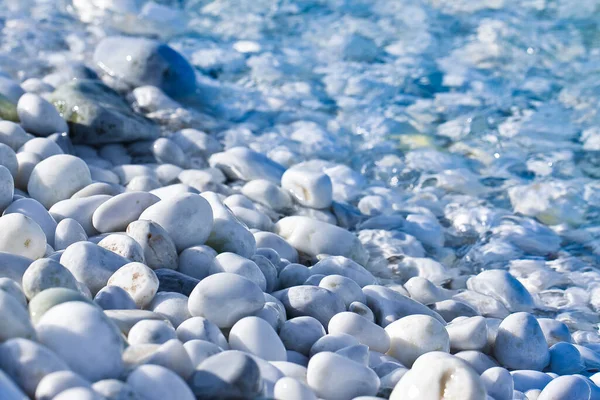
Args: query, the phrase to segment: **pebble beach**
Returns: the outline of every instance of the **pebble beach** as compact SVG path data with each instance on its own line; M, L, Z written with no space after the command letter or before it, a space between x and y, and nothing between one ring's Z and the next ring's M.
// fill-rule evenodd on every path
M0 400L600 400L600 7L596 1L533 0L0 0Z

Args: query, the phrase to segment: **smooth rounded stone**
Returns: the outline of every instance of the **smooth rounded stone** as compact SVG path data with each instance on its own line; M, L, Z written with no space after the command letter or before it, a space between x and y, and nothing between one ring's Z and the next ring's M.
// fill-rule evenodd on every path
M453 352L468 350L483 350L487 343L487 326L485 318L480 316L465 318L458 320L456 320L445 326L450 338L450 345Z
M328 334L320 338L314 343L309 352L309 358L313 357L316 354L327 351L328 352L335 352L343 348L360 344L358 340L354 337L347 334L337 333L339 334Z
M1 277L0 280L0 291L5 292L13 297L22 305L27 309L27 299L20 286L17 282L9 278Z
M112 321L125 336L128 334L130 329L138 322L144 320L158 320L170 323L168 319L162 315L148 310L130 309L120 309L118 310L104 310L104 314Z
M209 161L210 166L218 168L222 170L229 179L236 180L250 181L258 179L264 179L278 185L286 168L263 155L245 147L233 147L224 152L212 154Z
M22 283L23 291L29 300L47 288L60 287L74 290L78 290L77 281L70 271L58 262L47 258L42 258L33 262L24 273Z
M130 330L127 337L128 342L130 345L145 344L162 344L172 339L176 339L177 337L175 330L171 325L159 320L142 320L135 324Z
M582 359L579 350L572 344L565 342L558 342L550 347L549 351L550 353L550 357L549 370L559 375L570 375L579 373L585 369L585 365Z
M489 296L470 290L466 290L453 296L453 299L464 303L476 310L478 314L487 317L500 318L500 319L504 318L510 314L510 311L499 301Z
M26 191L27 187L31 174L35 167L42 159L40 156L31 152L19 152L16 156L18 164L17 174L13 175L14 179L15 187L21 190Z
M179 375L164 367L157 365L140 365L127 377L127 384L142 398L148 400L163 400L169 398L181 400L195 400L194 395L184 380Z
M521 312L512 314L505 318L500 325L494 346L494 354L496 359L505 367L509 369L529 369L542 371L548 364L550 359L548 346L542 331L535 317L528 313Z
M188 382L197 399L242 398L254 398L262 394L264 384L258 364L251 356L238 351L226 351L214 355L208 358L199 365Z
M43 257L46 250L46 237L42 229L34 220L27 216L19 213L12 213L0 217L0 226L2 226L2 230L0 230L0 251L22 256L34 260Z
M264 292L267 288L267 282L265 276L255 262L246 258L230 252L225 252L216 256L212 265L209 271L211 275L216 273L225 272L240 275L254 282Z
M359 315L351 312L342 312L332 317L328 326L328 333L335 334L341 333L350 335L356 338L362 344L368 346L370 350L386 353L390 348L390 338L385 330L379 326Z
M154 168L158 178L162 185L168 185L172 184L177 183L179 174L184 170L176 165L170 164L162 164Z
M449 299L438 302L431 304L430 308L441 316L447 322L449 322L460 316L471 317L478 316L478 312L470 306L465 303L453 299Z
M599 369L600 363L600 357L597 352L588 347L575 344L574 345L579 351L582 359L588 370L594 369ZM586 345L591 347L591 344Z
M32 198L38 201L48 209L61 200L69 199L75 193L86 186L92 183L91 176L89 169L85 162L79 158L71 155L63 154L59 154L47 158L36 165L31 174L28 182L27 189Z
M417 276L409 279L404 285L411 298L425 305L430 305L440 301L448 300L451 296L451 292L443 289L435 285L430 281L428 279Z
M159 181L159 180L153 177L147 176L135 176L126 186L127 191L136 191L149 192L156 189L160 188L162 186Z
M40 342L54 351L73 369L79 372L83 377L93 381L101 379L118 377L122 369L121 355L124 345L119 332L99 308L87 303L76 301L59 304L48 310L41 318L36 326L37 331ZM88 361L94 359L94 364ZM72 321L77 321L76 325Z
M300 206L301 205L296 205L293 212L292 216L300 216L327 223L336 226L337 220L334 215L327 209L317 209Z
M178 252L190 247L203 244L207 239L213 226L213 211L210 204L201 196L194 194L181 194L167 200L162 200L146 209L139 217L140 220L150 220L156 222L167 231L175 244Z
M363 365L368 366L369 354L368 346L361 344L356 345L343 348L335 352L337 354Z
M44 137L56 132L68 132L69 129L65 120L60 115L54 106L37 94L29 93L25 93L20 98L17 105L17 111L22 127L29 132Z
M129 236L125 234L117 233L119 234L109 234L97 243L99 246L111 251L133 262L145 263L143 250L139 243Z
M284 322L279 332L279 336L284 345L287 350L292 350L302 354L308 356L311 348L317 340L326 335L326 332L322 324L315 318L307 316L302 316L300 317L292 318Z
M286 170L281 179L281 185L284 189L288 190L297 202L303 206L318 209L327 208L331 206L333 197L333 189L332 182L329 176L323 172L310 170L301 166L296 166Z
M145 308L151 302L158 290L159 281L154 271L141 262L132 262L122 266L116 271L112 275L108 280L107 286L119 286L129 293L135 302L138 308Z
M210 357L223 351L219 346L209 341L193 339L195 340L186 341L183 345L191 361L194 368L198 367L203 361Z
M7 400L30 400L17 385L0 369L0 398Z
M48 310L57 305L67 302L78 301L90 303L90 300L80 292L75 290L63 288L51 288L43 291L30 300L29 305L29 313L34 324L37 324L41 318Z
M152 152L157 161L162 164L171 164L182 167L186 167L188 165L188 161L182 148L178 146L175 142L167 138L162 137L155 140L152 146Z
M179 254L178 271L182 273L197 279L202 279L209 275L212 268L215 262L215 258L218 254L215 250L208 246L202 245L190 247L184 250Z
M385 331L389 337L390 341L389 349L386 353L395 358L407 367L411 367L417 358L426 353L431 352L444 352L448 353L450 350L450 341L449 336L443 324L431 316L416 314L406 316L386 326Z
M416 360L412 368L404 374L390 395L390 400L398 400L410 398L417 398L421 400L436 400L442 398L454 398L464 400L480 400L486 398L486 389L478 374L464 361L445 353L434 352L423 355Z
M108 75L135 87L150 85L158 87L168 95L175 98L187 97L196 91L196 82L194 69L182 55L167 45L154 40L121 36L109 36L100 41L94 52L94 62Z
M111 144L107 144L102 146L98 151L99 156L109 161L114 165L131 164L132 159L128 153L126 148L123 144L117 143L113 143Z
M268 361L287 361L286 349L275 331L267 322L260 318L253 316L242 318L242 319L235 323L229 333L229 344L232 349L239 350L252 354Z
M571 343L572 339L569 329L566 324L562 322L555 319L549 318L538 318L538 323L543 332L549 347L550 347L560 342L564 342Z
M311 316L317 319L323 326L327 326L331 318L336 314L345 311L345 307L343 301L335 294L325 289L315 286L303 285L289 288L273 293L273 295L284 304L287 313L289 317Z
M32 136L25 132L25 130L18 124L10 121L6 121L2 120L4 121L0 121L0 143L4 144L16 151L24 145Z
M13 201L14 193L15 186L13 177L8 169L2 165L0 165L0 213L6 210Z
M184 343L194 340L201 340L213 343L222 349L229 350L229 345L227 340L217 325L205 318L201 317L192 317L183 322L177 327L176 332L178 339Z
M20 213L29 217L37 223L43 230L49 244L54 244L55 240L55 233L57 224L53 217L48 212L40 202L30 198L22 198L15 201L5 210L4 214Z
M366 297L362 291L360 286L352 279L339 275L328 275L319 282L319 286L328 290L338 295L342 300L346 306L347 309L351 303L356 302L366 303Z
M384 328L393 322L407 316L416 314L429 316L444 324L446 323L441 316L427 307L392 289L387 287L374 285L363 286L363 293L365 293L367 300L367 304L374 313L377 325Z
M172 134L169 138L176 143L183 149L185 153L192 155L198 155L204 158L208 158L213 154L223 151L223 147L219 141L214 137L204 132L195 129L187 129L183 129Z
M50 97L50 99L70 123L70 136L74 143L83 143L91 145L120 142L134 142L140 140L149 140L156 139L161 134L157 125L132 110L128 103L116 92L96 79L76 79L65 83L59 86Z
M290 288L290 287L302 285L310 276L310 269L306 266L299 264L293 263L284 267L279 274L278 280L280 289Z
M270 302L266 302L262 309L257 313L255 315L260 318L264 320L276 331L278 331L283 323L283 322L280 318L279 312L275 303Z
M33 327L26 307L14 296L0 289L0 320L5 322L0 325L0 341L5 341L12 338L17 338L36 339L36 333Z
M54 90L53 86L37 78L29 78L22 82L20 86L26 92L38 94L50 93Z
M251 257L256 252L256 242L253 235L235 216L223 203L219 195L213 192L205 192L200 195L205 198L209 203L212 209L214 218L214 223L206 244L220 253L225 252L231 252L247 258Z
M29 140L18 150L18 153L25 152L36 154L38 156L43 160L58 155L64 155L64 153L58 144L51 140L47 138L36 137Z
M84 283L94 295L107 284L112 275L120 268L130 261L91 242L78 242L71 245L65 250L60 259L60 263L68 269L78 281Z
M364 304L360 302L352 302L348 307L348 311L356 314L366 319L370 322L374 323L375 321L375 317L372 311L369 307Z
M480 377L487 391L488 395L492 396L496 400L512 400L513 398L514 384L512 376L507 370L501 367L493 367L483 372Z
M239 275L228 273L218 273L203 279L194 289L189 297L188 305L191 316L201 316L216 324L219 328L230 328L240 319L254 314L263 308L265 302L262 290L253 282Z
M94 298L94 302L104 310L113 310L136 309L137 305L129 293L122 288L117 286L106 286L99 291Z
M310 388L314 390L318 397L330 399L334 400L338 399L342 400L354 398L360 396L373 396L377 393L380 383L379 377L369 368L337 354L329 352L321 352L310 359L307 369L307 381ZM335 375L335 379L330 378Z
M268 248L272 249L278 253L280 257L289 261L292 263L297 263L299 259L297 250L291 245L283 238L275 233L269 232L257 232L253 234L255 239L257 248Z
M25 93L23 87L3 73L0 77L0 94L7 99L10 103L17 104L19 100Z
M14 150L7 145L0 143L0 165L1 165L8 169L13 178L16 178L18 173L18 168L19 166L17 156Z
M310 277L304 282L304 285L316 286L320 286L319 285L322 279L326 277L326 275L322 274L315 274L315 275L308 276Z
M200 281L196 279L171 269L162 268L154 270L159 282L158 292L174 292L189 296Z
M292 200L289 194L273 182L263 179L257 179L249 182L244 185L241 190L241 193L251 200L267 206L276 211L282 212L291 208L292 204Z
M285 239L298 250L310 256L314 257L320 254L328 254L334 256L343 256L349 258L362 265L366 264L369 256L362 244L354 234L342 228L324 222L301 216L293 216L280 219L275 226L275 233L281 236Z
M480 374L490 368L498 367L499 365L493 358L479 351L471 350L467 350L453 354L457 357L467 362L476 372Z
M166 230L157 223L145 220L139 220L130 223L127 227L127 234L135 240L142 248L145 262L149 267L156 270L161 268L172 269L177 269L178 261L177 250L173 241Z
M188 297L182 294L174 292L159 292L154 297L151 303L146 307L152 311L158 313L168 318L172 325L176 328L182 323L192 317L188 309Z
M78 387L91 388L90 382L84 379L79 375L71 371L57 371L44 376L39 383L35 391L35 400L51 400L60 393L69 389Z
M98 207L94 213L91 221L98 232L112 232L125 231L128 225L139 218L143 211L152 205L160 201L160 198L152 194L145 192L127 192L115 196Z
M274 398L278 399L295 400L317 400L317 398L312 390L304 383L296 379L289 377L285 377L278 380L275 385L274 390Z
M60 201L52 206L49 210L50 215L58 222L59 222L66 218L71 218L77 221L85 231L88 236L93 236L97 234L97 230L93 227L92 220L93 212L102 204L111 198L111 196L105 195L96 195L91 197L69 199Z
M514 312L524 311L527 312L531 311L534 305L533 299L528 291L519 281L506 271L502 270L488 270L480 273L467 281L467 287L471 290L490 296L504 304L509 311Z
M590 386L583 377L571 375L572 376L563 376L553 379L541 392L537 400L583 400L590 399L591 394L591 390Z
M547 385L547 384L553 380L553 377L549 376L548 374L537 371L531 370L518 370L510 372L513 378L514 384L514 389L518 391L525 392L534 389L543 390Z
M29 340L19 338L8 340L0 345L0 370L5 372L12 380L30 396L34 396L36 388L44 376L59 371L69 370L67 364L53 352L45 346Z
M95 182L90 184L73 194L70 198L79 198L88 197L96 195L103 195L116 196L124 192L124 188L117 183L105 182ZM93 180L98 180L94 178L93 168L90 170Z
M94 391L108 400L143 400L131 386L119 380L113 379L107 379L95 382L92 386L92 388Z
M88 237L85 231L77 221L71 218L65 218L59 222L56 226L54 238L54 247L56 251L64 250L72 244L78 242L83 242L87 241Z

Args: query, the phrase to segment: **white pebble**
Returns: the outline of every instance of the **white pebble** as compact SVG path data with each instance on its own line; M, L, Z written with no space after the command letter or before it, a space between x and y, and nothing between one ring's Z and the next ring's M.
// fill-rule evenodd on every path
M77 221L71 218L65 218L58 223L55 230L54 247L56 251L64 250L72 244L81 241L87 241L88 237L85 231Z
M2 228L0 231L0 251L18 255L34 260L44 256L46 249L46 237L39 225L30 218L20 213L3 215L0 219L0 225Z
M257 284L262 291L266 291L266 278L259 268L257 264L253 261L233 253L225 252L216 256L209 272L211 275L222 272L237 274L246 278Z
M453 352L467 350L481 350L487 345L487 325L484 317L476 316L474 317L458 319L454 321L446 326L450 339L450 346Z
M268 361L287 361L286 349L275 331L267 322L260 318L254 316L250 316L241 319L234 324L229 333L229 343L231 348L235 350L240 350L254 355Z
M4 212L4 211L13 201L15 185L13 176L8 169L4 166L0 164L0 212Z
M78 290L77 282L69 270L56 261L47 258L43 258L35 261L28 267L23 276L22 283L23 291L28 299L32 299L37 294L46 289L54 287L60 287L74 290Z
M241 193L254 201L269 207L276 211L282 212L289 209L292 205L292 201L288 193L275 184L267 180L261 179L253 180L245 184L242 188Z
M122 370L122 363L121 356L124 345L119 332L98 307L83 302L73 301L57 305L48 310L41 318L36 327L40 342L52 350L83 377L93 381L101 379L118 377ZM93 364L89 360L94 360Z
M17 106L17 111L21 124L26 131L42 136L48 136L53 133L60 132L68 132L68 127L66 122L60 115L53 105L38 95L30 93L25 93L19 100Z
M300 166L296 166L288 169L283 175L281 179L281 184L284 189L288 190L297 202L303 206L318 209L326 208L331 205L333 196L333 189L332 182L329 176L324 173L307 169Z
M312 390L307 385L296 379L289 377L284 377L277 381L274 388L274 398L280 400L317 400L317 398Z
M157 292L159 284L158 278L152 269L141 263L137 262L131 262L120 267L108 280L107 285L118 286L122 288L129 293L139 308L144 308L151 302Z
M91 388L90 382L84 379L79 375L71 371L59 371L49 374L42 378L37 387L35 393L35 400L51 400L60 393L68 389L78 387Z
M194 289L190 295L188 307L192 316L201 316L216 324L219 328L229 328L242 318L254 314L263 308L265 302L262 290L253 282L236 274L226 273L218 273L202 280Z
M140 220L150 220L156 222L167 231L175 244L178 251L181 251L191 246L204 244L208 237L213 227L213 211L210 204L201 196L194 194L181 194L167 200L162 200L146 209L139 217Z
M135 324L130 330L127 337L128 342L130 345L145 344L162 344L177 337L174 328L164 321L154 320L142 320Z
M438 320L426 315L409 315L394 322L388 325L385 329L390 339L390 348L387 353L398 360L407 367L411 367L416 360L425 353L432 352L444 352L448 353L450 350L450 343L449 336L445 328Z
M351 312L341 312L330 319L327 331L331 334L341 333L348 334L354 337L362 344L368 346L370 350L386 353L390 348L390 338L387 332L388 327L385 330L379 326L359 315Z
M191 317L179 325L176 330L178 339L184 343L194 340L201 340L210 342L218 346L223 349L227 350L229 349L229 345L225 337L217 325L205 318L201 317Z
M26 133L24 129L20 125L10 121L0 121L0 142L8 146L16 151L24 145L32 136Z
M69 155L58 155L47 158L36 165L31 174L27 187L28 191L32 198L36 199L48 209L58 202L70 198L75 192L92 183L90 172L85 162L79 158Z
M550 358L548 347L543 332L535 318L530 314L523 312L508 315L501 323L499 327L494 346L494 354L496 359L505 367L511 369L528 369L540 371L548 365Z
M118 195L105 202L96 209L92 218L92 222L95 227L100 233L125 231L128 225L139 218L143 211L161 199L156 196L146 192L127 192Z
M143 365L136 368L127 378L127 383L141 396L147 400L162 400L171 398L181 400L195 400L195 397L183 379L173 372L166 368L156 365Z
M27 152L35 154L43 160L56 155L60 155L64 154L64 153L60 146L53 141L47 138L36 137L27 141L18 151L19 153L23 152Z
M16 188L26 191L30 176L35 166L43 159L36 154L29 152L19 152L16 156L18 164L18 169L17 173L14 177L15 185Z

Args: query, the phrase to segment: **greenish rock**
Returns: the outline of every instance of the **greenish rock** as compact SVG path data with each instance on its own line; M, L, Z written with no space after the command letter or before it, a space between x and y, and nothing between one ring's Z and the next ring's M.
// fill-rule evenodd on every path
M82 294L72 289L60 288L49 288L34 296L29 303L29 312L32 321L35 325L49 309L59 304L74 301L80 301L92 304L94 304Z
M16 105L11 102L8 98L1 94L0 95L0 119L15 122L19 122L19 118L17 112Z
M159 127L150 120L134 112L123 98L116 92L98 80L78 80L60 86L51 96L50 100L61 114L68 122L71 139L76 144L100 144L137 141L142 140L152 140L158 138L160 134Z

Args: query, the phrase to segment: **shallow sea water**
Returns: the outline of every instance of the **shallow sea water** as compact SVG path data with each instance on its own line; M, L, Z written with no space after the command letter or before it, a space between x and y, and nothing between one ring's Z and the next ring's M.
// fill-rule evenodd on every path
M594 1L550 0L259 0L119 1L115 0L33 1L2 0L0 10L0 71L19 81L34 78L55 79L55 73L74 61L90 64L96 44L106 35L123 34L156 36L184 54L197 69L199 88L195 102L180 107L148 110L126 97L139 111L160 122L165 133L185 127L196 127L217 136L227 148L244 144L285 165L318 158L327 161L318 165L333 178L335 200L353 205L370 218L352 225L371 254L370 268L383 279L405 281L411 258L428 258L435 266L436 281L450 288L462 288L468 275L492 268L508 269L535 295L538 315L554 316L567 323L581 343L600 343L597 327L600 320L600 228L600 112L600 4Z

